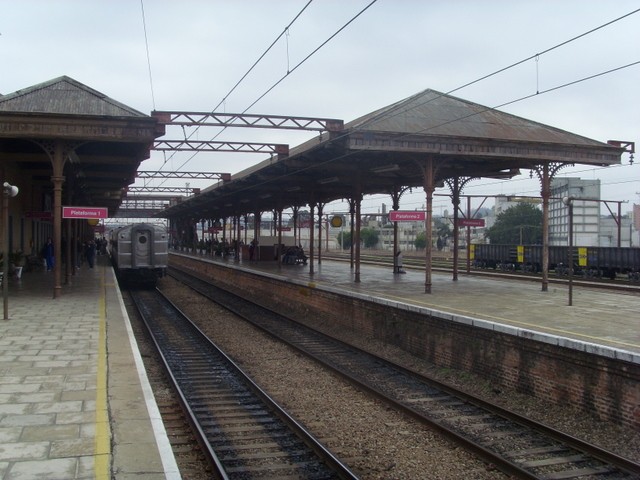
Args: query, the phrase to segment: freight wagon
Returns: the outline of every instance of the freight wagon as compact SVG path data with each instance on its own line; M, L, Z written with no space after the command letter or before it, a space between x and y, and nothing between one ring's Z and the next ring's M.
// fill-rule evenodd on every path
M640 281L640 248L632 247L586 247L574 246L572 250L572 261L574 274L592 278L601 277L613 279L623 275L631 281ZM538 273L542 271L542 245L508 245L486 244L472 244L470 253L473 264L476 268L484 268ZM569 246L549 246L549 271L554 270L559 276L568 274L569 256Z

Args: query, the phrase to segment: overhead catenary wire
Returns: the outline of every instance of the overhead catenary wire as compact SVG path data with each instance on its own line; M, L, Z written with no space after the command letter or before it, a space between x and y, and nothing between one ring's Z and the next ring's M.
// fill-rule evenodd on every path
M611 69L560 85L552 87L538 93L530 95L526 95L493 107L485 107L485 109L473 113L429 128L415 133L421 133L430 129L446 125L450 123L475 116L486 111L494 110L502 106L514 104L518 102L526 100L533 97L542 95L586 81L611 73L640 64L640 60L622 66ZM234 192L234 194L245 191L249 191L258 186L263 186L268 184L311 169L330 164L339 160L343 160L355 154L357 152L351 152L322 161L306 167L302 167L284 174ZM343 136L341 136L331 141L335 141Z
M624 19L636 13L640 12L639 8L626 14L616 18L544 50L539 53L530 56L458 87L418 105L414 105L409 108L402 109L392 114L388 112L379 117L375 117L368 122L366 122L354 131L379 122L407 112L421 105L431 102L444 95L448 95L522 64L533 59L538 60L540 56L577 40ZM438 124L425 129L412 132L408 134L422 133L466 119L487 111L493 110L526 100L530 98L557 90L621 70L638 65L640 61L636 61L628 64L611 69L541 91L537 89L535 94L526 95L504 103L491 107L486 107L485 109L463 117L456 118L450 121ZM335 142L343 136L339 136L334 139ZM332 159L322 163L328 163L336 159ZM338 158L341 159L347 157L345 156Z
M533 97L559 90L570 86L621 70L635 66L640 64L640 60L628 64L620 66L601 72L553 87L517 98L492 107L486 107L483 109L468 115L460 117L420 130L411 132L411 134L420 133L424 133L431 130L467 119L482 113L492 110L496 110L503 107L529 99Z
M501 73L555 50L622 20L634 14L640 12L640 8L604 23L589 30L520 60L457 87L443 94L448 95L490 78ZM321 48L325 45L358 17L374 4L378 0L375 0L366 6L356 15L332 35L300 62L278 80L246 108L242 113L245 113L263 98ZM437 97L421 104L393 112L387 112L382 116L378 118L374 118L360 127L362 128L407 112L423 104L434 101ZM182 168L194 158L200 152L195 152L178 167L178 170ZM492 108L499 108L503 106L523 100L525 98L521 98ZM291 22L269 48L282 36L293 22ZM423 133L429 129L425 129L414 133ZM431 129L446 125L444 124L431 127ZM221 132L220 132L210 140L214 140Z
M150 58L148 38L146 24L146 19L144 7L144 0L140 0L142 17L143 28L144 34L146 53L147 62L150 87L152 102L153 109L155 110L156 106L155 99L151 63Z
M298 20L305 10L309 7L313 0L309 0L304 6L287 25L283 30L272 42L234 85L223 97L220 101L211 111L213 113L222 105L225 103L228 98L240 85L277 43L283 36L288 34L290 27ZM187 136L184 138L189 139L197 132L200 127L198 126ZM172 159L174 154L172 153L164 162L162 166L166 164L168 160ZM181 168L197 154L195 152L180 168ZM217 137L213 137L211 140L215 139Z
M622 20L640 12L640 8L609 21L580 34L572 37L562 42L499 69L468 82L444 93L443 95L450 95L465 88L469 87L483 81L521 65L533 59L538 61L541 56L574 42ZM367 125L375 124L378 121L386 120L395 116L405 113L422 105L433 101L441 97L436 97L420 104L415 105L399 111L393 115L389 111L383 118L377 119L378 118L371 119Z
M332 40L341 32L374 4L378 1L377 0L373 0L323 42L297 64L278 80L245 109L241 113L245 113L287 78L291 74L306 62L322 48L328 44ZM196 156L200 152L195 152L179 166L178 170L182 168ZM212 137L210 141L214 140L220 133L226 129L225 126L216 136ZM281 34L279 38L283 35Z
M374 4L378 1L377 0L373 0L362 9L353 17L317 47L289 71L278 80L245 109L244 109L242 113L246 113L250 109L281 83L283 81L292 73L305 63L321 49L325 46L339 34L348 26L352 23Z
M623 19L640 11L640 9L633 11L565 41L533 55L467 83L447 92L447 94L452 93L489 78L532 59L568 44ZM638 62L635 62L622 66L561 85L540 92L515 99L491 108L495 109L521 101L525 100L529 98L573 85L600 76L622 69L631 67L638 64ZM245 112L260 100L287 77L291 73L311 57L320 47L319 47L273 85L246 109ZM194 157L192 156L178 168L181 168ZM330 40L326 40L321 46L325 45ZM339 31L331 37L335 37ZM388 115L382 118L389 118ZM367 8L374 3L373 1Z
M568 174L576 175L574 174L593 173L600 170L606 170L610 171L613 169L623 169L633 166L631 165L621 165L616 165L582 169L578 170L573 170ZM497 180L493 181L486 181L481 185L470 185L466 188L472 189L473 188L483 188L489 186L499 185L504 183L504 180ZM602 185L609 185L629 183L637 182L638 180L634 179L632 180L628 180L613 182L606 182ZM509 183L520 182L526 182L530 181L530 178L520 177L522 178L513 178L509 180Z
M304 11L309 7L313 0L309 0L305 5L296 15L276 38L270 45L239 80L238 81L223 98L220 102L212 111L213 113L218 108L219 108L221 104L227 100L227 99L245 79L258 64L276 44L284 35L288 35L288 33L293 24L297 21Z

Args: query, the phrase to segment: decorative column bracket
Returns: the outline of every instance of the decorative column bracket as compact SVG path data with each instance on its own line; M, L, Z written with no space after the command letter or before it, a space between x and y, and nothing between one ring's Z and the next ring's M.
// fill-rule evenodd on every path
M551 179L563 168L575 165L572 163L565 163L549 162L536 167L531 170L531 177L534 171L539 178L541 185L541 193L543 208L543 242L542 265L542 283L541 290L544 292L548 291L549 277L549 239L549 213L550 185Z
M455 177L452 179L445 179L445 182L448 186L451 192L451 197L454 210L454 219L453 223L454 241L453 266L453 281L458 281L459 240L458 217L460 209L460 197L463 190L469 182L478 178L476 177ZM469 238L467 238L467 257L469 262L470 249L469 242Z

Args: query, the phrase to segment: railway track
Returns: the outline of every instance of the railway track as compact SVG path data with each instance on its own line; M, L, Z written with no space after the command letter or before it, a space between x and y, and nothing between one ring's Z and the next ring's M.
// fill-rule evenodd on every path
M232 479L270 478L275 479L356 479L355 475L320 444L251 380L165 297L157 291L131 291L131 296L157 348L173 382L174 388L211 465L213 478Z
M210 463L205 457L199 444L194 435L193 429L186 416L177 396L173 392L166 370L162 366L161 359L133 303L129 290L123 290L123 300L126 306L131 321L131 325L144 363L147 376L152 387L157 405L166 430L168 439L177 462L182 478L190 479L211 478Z
M520 478L549 479L581 478L586 479L640 479L640 465L526 418L503 409L327 336L264 308L255 306L232 294L222 291L208 283L172 269L171 274L198 292L252 323L259 328L316 360L353 383L416 419L440 431L506 473Z

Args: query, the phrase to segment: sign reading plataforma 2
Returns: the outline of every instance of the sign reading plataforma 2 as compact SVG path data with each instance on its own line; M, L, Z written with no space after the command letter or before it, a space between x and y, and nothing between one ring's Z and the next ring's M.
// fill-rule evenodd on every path
M426 221L426 212L422 211L405 211L393 210L389 212L389 221L403 221L405 222L410 221Z

